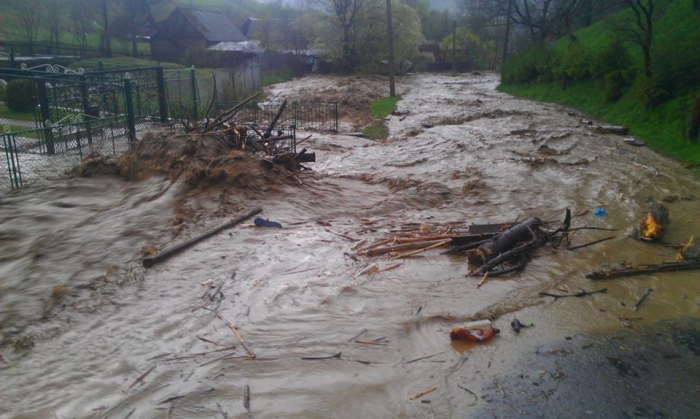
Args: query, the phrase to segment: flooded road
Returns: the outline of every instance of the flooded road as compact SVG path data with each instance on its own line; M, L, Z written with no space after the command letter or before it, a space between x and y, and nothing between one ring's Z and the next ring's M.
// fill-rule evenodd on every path
M223 417L292 418L612 417L684 417L700 408L700 358L697 351L700 284L698 271L659 274L605 281L589 281L585 274L620 263L654 263L675 260L675 249L639 242L629 238L651 198L668 201L671 222L665 240L674 244L700 235L698 204L700 182L678 163L625 143L622 136L597 134L581 115L558 106L518 99L495 91L499 79L493 75L421 75L398 78L399 107L410 113L389 118L390 139L382 142L346 135L355 128L346 120L340 134L315 133L303 145L318 155L313 174L301 176L302 185L217 185L186 201L191 220L177 237L171 235L183 184L156 177L138 183L107 177L68 179L6 197L0 207L0 355L0 418L204 418ZM575 251L541 247L522 273L490 279L478 289L479 278L467 277L467 261L434 251L403 260L398 268L371 275L359 275L370 262L385 267L397 262L356 255L350 248L360 240L378 241L407 226L430 229L449 222L476 224L511 222L534 216L560 223L567 207L577 214L571 225L613 228L619 231L582 230L573 235L572 246L613 235L615 239ZM140 264L143 247L162 249L257 206L263 207L262 217L281 223L284 229L261 229L248 222L219 234L145 271ZM293 100L340 85L382 93L384 80L312 76L276 86L268 94ZM450 342L451 327L485 317L493 320L502 333L491 341L477 345ZM542 297L540 291L562 293L603 288L608 291L579 299ZM514 334L509 325L514 317L534 326ZM654 290L637 312L633 306L648 289ZM678 378L677 392L663 370ZM411 401L411 396L434 387L432 391ZM246 341L244 349L228 324ZM595 216L595 208L604 208L607 216ZM667 346L654 352L655 339Z

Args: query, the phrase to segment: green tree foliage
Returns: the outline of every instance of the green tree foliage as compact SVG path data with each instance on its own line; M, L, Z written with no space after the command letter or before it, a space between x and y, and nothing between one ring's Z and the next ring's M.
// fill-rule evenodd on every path
M495 41L484 41L470 31L469 27L465 26L456 27L456 37L451 34L444 38L440 44L440 50L443 56L442 62L455 62L466 63L469 68L480 69L484 69L492 67L495 61ZM455 40L455 56L452 55L453 37Z
M334 62L338 70L349 71L359 69L377 69L387 56L387 33L385 0L328 0L327 8L331 13L326 14L320 21L313 47L324 51ZM408 62L418 54L418 46L423 40L419 17L416 11L395 0L392 4L392 16L394 35L394 51L397 62Z
M8 83L5 90L5 102L8 108L16 112L27 112L33 110L36 105L36 87L34 81L27 79L15 79Z
M557 81L563 87L581 81L589 81L598 84L606 101L615 102L626 96L636 101L647 109L661 105L675 98L687 95L693 97L700 92L700 44L700 14L687 12L691 9L691 0L682 0L669 5L663 0L637 0L646 11L630 8L576 34L576 40L562 39L553 46L530 50L510 60L503 69L502 81L507 84L516 84ZM644 41L647 45L642 47Z

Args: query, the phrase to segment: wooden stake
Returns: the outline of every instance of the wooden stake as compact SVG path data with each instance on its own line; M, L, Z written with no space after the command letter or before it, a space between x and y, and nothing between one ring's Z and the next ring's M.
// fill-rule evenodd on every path
M409 397L409 400L414 400L419 398L436 390L437 387L436 386L432 386L413 395Z
M402 254L393 257L388 260L393 260L401 258L408 257L421 253L425 251L444 246L450 243L451 243L451 239L448 239L427 247L415 251Z
M155 365L138 377L128 388L128 390L130 389L138 383L140 382L149 374L155 369Z
M477 288L479 288L485 283L489 273L488 270L483 276L479 283L477 284Z
M227 323L227 325L244 348L248 353L252 359L256 359L256 354L250 349L238 331L232 323L227 320L218 312L215 312L216 316Z

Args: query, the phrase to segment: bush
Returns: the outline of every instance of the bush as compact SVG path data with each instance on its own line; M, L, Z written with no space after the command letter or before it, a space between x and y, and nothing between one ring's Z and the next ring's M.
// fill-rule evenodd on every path
M557 61L553 52L548 48L535 48L521 54L508 60L503 68L502 77L503 82L507 84L517 84L542 81L543 82L550 81Z
M37 104L36 95L36 88L35 84L32 80L24 79L15 79L8 83L5 89L5 101L8 108L16 112L28 112L33 110Z
M556 62L556 66L553 69L553 76L560 81L563 88L566 88L568 82L585 80L591 76L591 60L590 55L586 48L577 42L570 42L568 46L563 51L559 52L559 58Z
M632 93L634 96L645 108L650 109L662 103L670 98L670 94L659 82L659 80L654 77L648 78L642 74L637 77L631 88Z
M593 64L591 68L591 75L598 77L605 77L605 75L617 72L630 70L633 66L633 63L628 49L619 41L614 41L609 43L597 54L592 57Z

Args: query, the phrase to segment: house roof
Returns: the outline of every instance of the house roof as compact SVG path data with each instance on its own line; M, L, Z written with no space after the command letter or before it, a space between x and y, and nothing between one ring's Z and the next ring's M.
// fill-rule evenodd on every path
M240 42L248 40L245 36L227 16L223 14L204 11L200 10L184 8L175 9L180 11L185 18L197 29L208 42Z
M264 19L249 17L241 26L241 32L249 38L260 38L263 31L268 31L268 34L277 34L275 36L283 36L285 29L291 25L292 25L292 21L288 19Z

